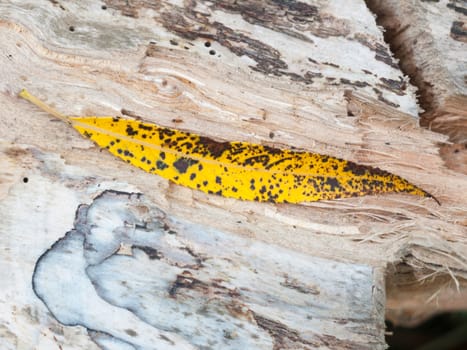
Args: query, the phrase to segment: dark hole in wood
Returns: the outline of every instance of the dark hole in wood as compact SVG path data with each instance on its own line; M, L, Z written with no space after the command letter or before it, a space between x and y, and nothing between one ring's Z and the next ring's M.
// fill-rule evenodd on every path
M28 177L24 177L23 179L23 183L28 183L29 180Z
M74 26L70 26L69 29L69 31L74 32L75 30Z
M214 50L210 50L209 53L211 55L215 55L216 53L216 51Z
M205 47L210 47L211 45L212 44L208 41L207 41L204 43Z

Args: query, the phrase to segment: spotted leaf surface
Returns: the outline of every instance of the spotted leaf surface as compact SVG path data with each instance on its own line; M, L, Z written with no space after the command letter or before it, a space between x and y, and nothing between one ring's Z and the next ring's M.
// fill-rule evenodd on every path
M206 137L135 120L116 117L71 117L67 119L77 131L114 155L143 170L164 177L177 184L208 193L246 200L298 203L383 193L393 193L402 192L427 197L432 197L429 193L413 185L403 178L385 171L321 154L278 149L244 142L219 142Z

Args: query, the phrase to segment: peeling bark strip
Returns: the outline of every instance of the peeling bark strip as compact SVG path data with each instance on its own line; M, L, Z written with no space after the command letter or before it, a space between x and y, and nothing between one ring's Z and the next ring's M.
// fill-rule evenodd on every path
M149 0L126 1L122 0L106 0L106 6L120 11L125 15L137 18L144 15L144 9L156 10L154 21L175 35L177 39L169 39L170 45L177 46L180 38L189 41L204 40L209 48L212 41L239 57L246 57L255 62L248 66L254 71L267 75L287 78L292 81L310 85L337 85L336 81L350 85L356 89L364 89L372 95L373 79L362 73L367 67L353 67L352 63L343 67L331 61L336 57L318 60L308 57L292 56L285 52L282 46L264 39L264 29L289 41L291 45L303 45L303 52L317 52L318 56L322 56L323 39L336 40L332 45L337 45L337 39L342 39L346 44L355 46L356 53L360 43L373 52L375 59L393 68L398 72L399 68L393 58L388 48L366 32L355 32L352 27L353 23L347 19L337 17L326 9L326 5L317 1L313 3L300 1L260 0L234 1L235 0L203 1L192 0L184 2L182 7L168 2L158 2L157 7ZM220 13L234 18L238 16L247 24L255 27L249 30L238 30L234 24L220 22L215 15ZM383 82L379 87L400 96L407 96L406 88L399 88L393 84L387 84ZM374 96L392 107L399 105L389 96ZM339 74L346 75L354 69L352 76L361 76L362 79L339 78ZM148 56L157 55L155 48L151 45L146 52ZM396 81L394 76L383 76L381 81ZM297 63L302 66L302 61L313 63L297 70ZM208 54L223 56L215 50L210 49ZM336 73L329 72L328 66L336 68Z
M151 204L141 195L106 190L89 205L81 205L77 210L74 228L51 246L37 261L32 280L34 292L62 325L83 326L95 343L108 342L114 345L146 349L192 349L197 348L236 349L312 349L326 347L337 349L383 349L383 322L381 310L375 310L375 295L371 292L374 270L364 265L353 265L313 258L273 246L212 230L172 218ZM295 285L319 285L322 293L309 293L281 283L284 276ZM119 249L122 245L132 247L123 256ZM198 263L200 255L205 257L205 264Z
M379 169L320 154L277 149L265 146L243 142L220 142L194 134L133 120L111 117L73 117L68 119L44 104L24 90L19 95L73 126L77 131L114 155L131 164L147 172L159 175L175 183L211 194L215 194L238 199L280 203L299 203L385 193L405 193L432 198L439 204L439 201L430 194L398 176Z

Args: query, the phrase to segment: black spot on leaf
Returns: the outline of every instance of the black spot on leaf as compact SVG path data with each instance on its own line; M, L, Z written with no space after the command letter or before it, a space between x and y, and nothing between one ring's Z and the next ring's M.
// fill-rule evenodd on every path
M167 167L168 169L168 165L164 162L160 160L158 160L157 159L156 164L157 169L162 170L166 169Z
M333 191L340 188L340 185L337 179L332 177L328 177L326 181L326 185L327 183L330 187L330 190Z
M153 129L153 127L149 125L147 125L140 123L142 124L138 124L138 128L144 130L148 131L152 131Z
M198 163L199 161L189 158L178 158L173 164L173 165L177 170L178 172L182 174L186 173L187 169L192 165Z
M126 128L126 132L128 136L133 136L138 134L138 131L133 129L131 125L128 124Z

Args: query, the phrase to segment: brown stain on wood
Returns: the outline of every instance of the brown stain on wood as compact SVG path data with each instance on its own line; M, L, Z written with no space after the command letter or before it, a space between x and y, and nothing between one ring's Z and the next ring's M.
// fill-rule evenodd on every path
M363 34L358 33L354 35L354 40L365 46L371 50L375 52L375 59L381 61L394 68L399 69L398 65L393 58L389 48L379 43L372 43L367 36Z
M450 31L450 35L454 40L459 41L465 43L467 43L467 23L460 21L454 21L452 24Z
M288 275L284 276L284 281L280 283L283 286L287 288L293 289L299 292L304 294L319 295L320 291L318 287L303 283L303 282L297 279L291 278L290 279Z
M26 149L21 148L12 146L14 147L10 147L4 150L4 154L10 158L15 158L13 159L21 158L29 154L29 151Z
M352 81L348 79L344 78L340 78L340 82L341 84L350 85L358 87L363 87L370 86L370 84L366 82L362 81Z
M156 43L154 42L150 42L146 49L145 56L150 57L157 57L159 53L159 48L158 48Z
M200 280L195 278L189 270L185 270L181 272L183 273L178 274L175 280L170 287L168 292L171 297L174 298L176 297L179 290L182 289L199 289L205 293L208 287L208 285Z
M158 250L148 246L133 245L132 248L133 249L137 249L143 251L147 256L150 260L159 260L163 257L162 253L158 251Z
M462 5L467 5L464 0L464 2L463 2L456 0L449 0L448 4L446 5L447 7L448 8L455 11L455 12L460 13L466 16L467 16L467 6L463 7Z
M298 345L303 349L311 349L318 348L321 344L318 342L313 342L302 338L297 331L288 327L284 324L271 319L257 313L253 312L254 319L258 326L268 332L274 341L273 350L286 349L293 345L292 348Z
M187 2L181 7L164 3L157 6L158 17L154 19L159 22L169 31L186 40L208 40L209 45L213 40L239 57L246 56L257 63L249 67L253 70L267 75L284 76L292 80L306 84L313 84L313 79L322 77L322 73L309 71L298 74L288 71L288 65L282 57L280 52L270 45L262 41L240 32L212 19L210 13L202 12L196 9L199 1L192 0ZM202 2L211 12L220 11L239 15L247 22L310 43L314 42L304 32L323 38L330 37L346 37L350 31L349 26L345 20L334 17L328 14L320 14L318 7L301 1L289 0L252 0L242 1L221 0L213 2ZM105 5L119 11L124 15L137 18L140 12L146 8L156 9L152 1L146 0L137 0L130 2L122 0L105 0ZM376 51L375 55L392 63L386 48L372 45L368 40L365 45ZM152 43L147 47L146 56L156 56L158 50L156 45ZM354 83L355 86L363 87L363 84Z
M231 13L239 14L248 23L259 25L274 31L283 33L307 42L313 42L310 38L302 34L300 30L297 30L297 26L310 26L316 21L321 22L318 9L317 7L303 2L298 1L276 0L278 1L266 0L264 1L258 0L236 1L224 0L214 2L213 10L224 10ZM318 29L315 34L320 32ZM322 34L324 37L324 30Z
M258 326L268 332L274 341L273 348L275 350L295 348L305 349L309 350L319 348L324 346L328 348L337 349L372 349L372 344L363 344L350 341L343 341L333 336L326 334L319 334L311 335L308 339L304 339L296 330L289 327L282 323L255 312L252 312L254 319Z
M396 108L400 107L400 105L396 103L394 103L390 101L384 97L382 91L376 88L373 88L373 90L376 94L377 95L377 99L382 102L389 106Z
M239 291L236 289L230 289L221 284L226 282L218 277L207 281L203 281L195 277L190 270L184 270L179 274L178 274L170 286L168 293L172 298L183 299L187 292L182 290L187 290L196 291L203 296L209 297L211 295L224 296L232 300L226 304L226 308L234 317L238 317L240 315L247 316L248 312L245 313L243 305L239 304L237 300L241 296Z
M466 15L467 9L464 2L456 0L449 0L446 5L438 1L427 1L425 6L435 9L439 12L440 18L439 22L448 32L443 31L433 35L425 27L425 21L430 17L430 11L424 13L423 7L418 6L416 2L393 6L398 2L367 1L367 5L377 16L377 23L385 28L384 35L386 40L390 45L394 54L399 60L400 69L410 78L410 82L419 89L418 102L424 111L420 116L420 125L433 131L448 135L453 143L465 142L466 137L465 118L465 94L461 94L463 89L454 87L457 83L452 80L457 75L441 63L446 57L437 62L436 55L444 56L444 52L439 52L437 41L444 41L445 50L449 48L460 48L459 43L467 43L467 24L461 14ZM385 86L395 93L398 87L390 82ZM410 17L412 12L417 14L412 21ZM457 18L451 22L442 19ZM461 65L461 58L458 57L457 62ZM457 78L462 79L461 72ZM453 164L449 160L445 164ZM463 85L467 84L466 78ZM448 12L443 6L447 6ZM385 85L379 85L380 89Z
M453 170L467 175L467 142L462 144L450 144L444 145L440 147L440 155L443 159L447 167Z
M402 96L404 95L403 91L405 91L407 87L407 85L406 81L401 76L399 80L390 79L382 77L378 80L380 80L381 84L378 84L378 86L386 89L391 91L396 94Z

